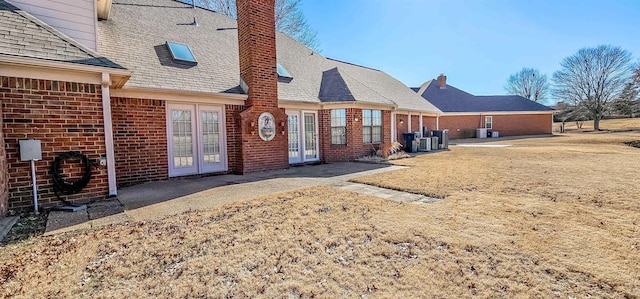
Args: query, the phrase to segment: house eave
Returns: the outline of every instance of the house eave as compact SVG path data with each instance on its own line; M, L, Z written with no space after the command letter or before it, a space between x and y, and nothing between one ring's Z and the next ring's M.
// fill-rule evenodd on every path
M6 76L22 74L25 75L32 73L32 78L36 78L54 80L69 80L63 78L59 79L53 74L57 72L66 75L61 77L68 75L76 75L80 81L85 83L102 84L101 74L108 73L111 79L113 88L119 88L123 86L131 76L133 72L128 70L96 66L78 64L74 63L48 60L43 59L19 56L4 54L0 53L0 66L4 66L9 69L1 73ZM83 78L83 74L88 75L86 79ZM46 74L39 74L44 71Z
M171 89L155 88L133 87L126 87L122 89L112 90L111 95L114 97L133 98L148 99L155 99L169 101L207 103L223 104L236 105L244 105L247 95L209 92L187 91Z

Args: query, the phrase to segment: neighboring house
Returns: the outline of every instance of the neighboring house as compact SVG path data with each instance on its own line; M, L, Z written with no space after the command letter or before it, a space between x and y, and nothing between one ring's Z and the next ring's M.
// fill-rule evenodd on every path
M437 79L428 81L418 88L411 89L442 111L437 118L435 127L439 129L448 129L451 139L474 137L477 128L485 128L489 131L498 132L499 136L508 136L529 135L552 134L553 115L554 109L517 95L481 96L475 96L454 87L446 83L446 76L440 75Z
M264 11L274 11L261 1L248 0L238 1L238 22L218 13L170 0L63 0L55 1L0 0L0 99L2 114L0 163L0 215L10 208L25 208L32 205L29 161L20 161L18 140L31 138L42 140L43 159L36 162L40 201L44 205L57 204L50 176L52 161L64 151L79 151L92 160L106 159L106 166L96 166L90 184L78 194L61 196L68 201L83 201L118 195L116 187L179 176L234 172L239 173L287 168L290 164L352 160L396 139L400 133L418 129L424 124L434 125L441 111L397 80L382 71L326 58L283 34L275 32L273 21Z

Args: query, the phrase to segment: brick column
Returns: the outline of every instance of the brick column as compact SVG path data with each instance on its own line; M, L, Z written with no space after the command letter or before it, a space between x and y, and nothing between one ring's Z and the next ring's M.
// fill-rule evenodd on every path
M246 109L238 114L241 131L241 162L237 166L237 171L243 173L288 168L288 162L287 117L283 110L278 108L277 89L276 52L274 5L274 0L236 0L237 12L240 73L242 79L248 88L248 97L245 103ZM275 136L272 140L266 141L262 140L258 133L259 122L258 117L265 112L271 113L274 117Z

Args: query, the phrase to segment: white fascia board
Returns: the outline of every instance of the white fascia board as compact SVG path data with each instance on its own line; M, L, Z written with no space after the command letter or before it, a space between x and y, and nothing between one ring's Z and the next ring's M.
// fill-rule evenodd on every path
M519 115L542 114L552 114L556 111L552 110L547 111L500 111L478 112L443 112L440 116L444 117L449 116L463 116L470 115L468 116L487 115L487 116L494 115Z
M176 102L205 103L214 104L244 105L248 95L238 94L214 93L176 90L171 89L149 88L123 88L121 89L116 89L111 91L111 95L114 97L133 98L146 99L155 99Z

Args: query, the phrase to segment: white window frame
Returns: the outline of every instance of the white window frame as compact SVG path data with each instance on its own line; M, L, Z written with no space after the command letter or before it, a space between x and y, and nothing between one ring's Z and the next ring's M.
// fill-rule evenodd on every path
M330 131L331 145L334 146L346 146L347 144L347 132L346 127L347 129L347 109L343 108L338 108L340 109L332 109L331 108L329 118L330 116ZM333 115L333 111L337 111L339 110L343 110L344 112L344 121L345 125L343 126L334 126L333 119L334 119ZM333 128L344 128L344 133L343 137L344 139L344 143L334 143L333 140Z
M485 116L485 129L490 129L488 130L492 129L492 116Z
M363 136L363 144L379 144L383 142L384 135L383 126L383 115L382 110L376 109L362 109L362 124L363 130L362 128ZM374 127L380 127L380 141L376 142L373 141L374 137L373 130ZM380 113L380 125L378 126L373 125L373 119L374 119L373 115L374 111L376 111ZM367 127L371 128L371 140L368 142L364 140L365 136L364 135L364 128ZM365 111L370 111L371 117L371 125L364 126L364 122L365 116Z

